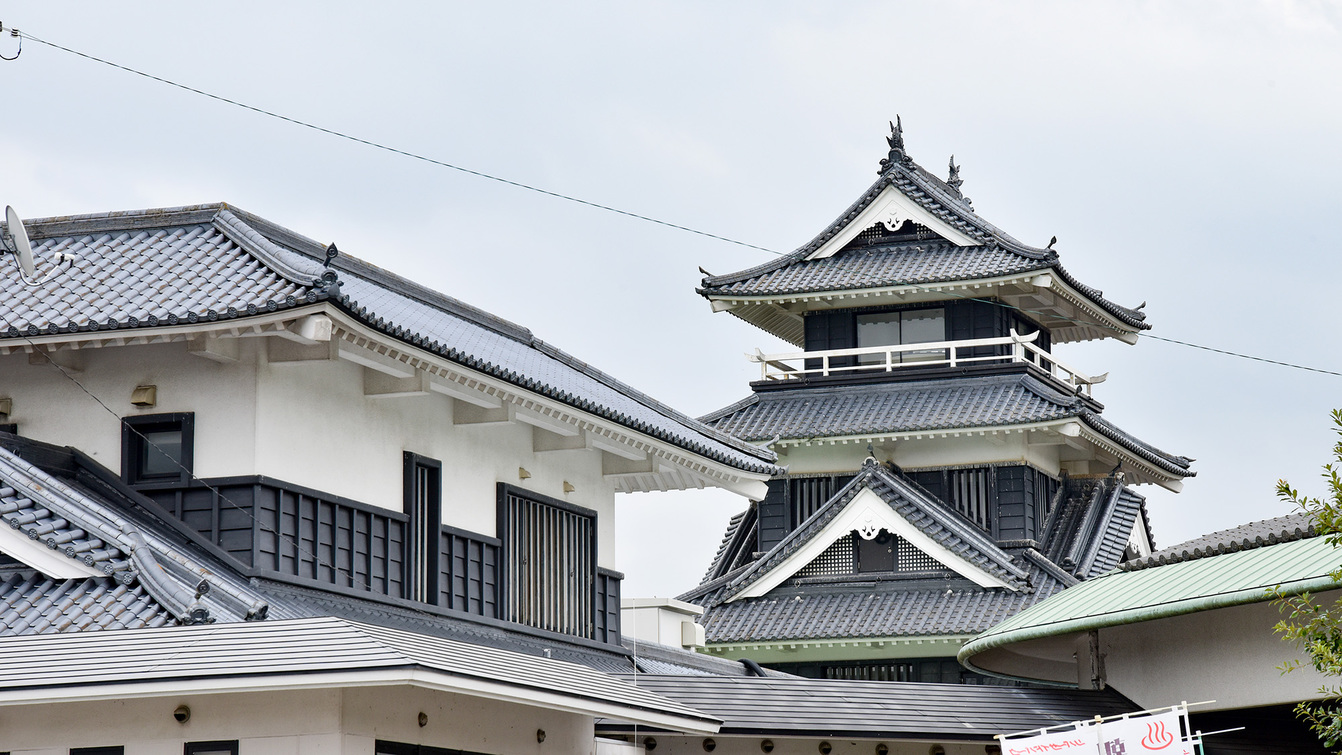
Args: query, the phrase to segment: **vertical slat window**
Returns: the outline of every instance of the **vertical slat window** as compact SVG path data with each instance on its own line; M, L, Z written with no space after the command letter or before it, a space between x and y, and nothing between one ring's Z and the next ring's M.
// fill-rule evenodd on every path
M990 507L989 470L985 469L950 470L949 479L951 505L961 514L985 531L991 531L991 524L989 512Z
M413 600L436 604L439 598L438 581L440 570L439 555L441 519L441 462L407 452L404 456L404 498L405 512L409 517L409 548L405 562L407 595Z
M501 496L500 524L506 565L504 592L507 620L538 628L588 638L595 637L596 562L595 513L557 502L548 502L507 487Z
M827 502L832 495L834 488L832 477L816 477L814 478L793 478L788 480L790 529L796 529Z

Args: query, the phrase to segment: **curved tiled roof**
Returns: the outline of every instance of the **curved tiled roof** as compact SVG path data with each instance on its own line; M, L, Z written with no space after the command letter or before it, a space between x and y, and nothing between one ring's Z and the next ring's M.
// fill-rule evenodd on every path
M735 273L705 277L698 292L709 298L736 295L752 296L892 286L954 280L978 280L1028 271L1049 269L1106 313L1134 329L1149 329L1143 312L1104 299L1102 292L1075 279L1060 265L1056 250L1031 247L1010 236L978 215L962 194L910 160L900 151L885 162L882 174L853 205L811 241L787 255ZM830 261L806 259L851 223L890 186L938 219L982 245L963 247L944 242L913 241L872 249L849 249L833 256Z
M0 276L0 340L63 333L173 325L240 318L328 300L365 324L413 346L754 475L776 473L772 453L706 427L532 336L530 331L351 257L341 256L329 268L324 266L326 246L223 203L188 207L33 220L27 224L41 276L55 269L54 252L77 254L77 264L29 291L15 276Z
M828 388L810 385L784 389L757 391L745 399L701 418L705 423L749 441L767 441L775 438L805 440L833 437L872 436L909 432L950 430L1017 425L1077 418L1103 437L1170 474L1186 477L1195 475L1189 468L1194 459L1173 455L1141 441L1103 419L1085 399L1059 391L1029 373L968 378L960 377L935 380L876 383Z

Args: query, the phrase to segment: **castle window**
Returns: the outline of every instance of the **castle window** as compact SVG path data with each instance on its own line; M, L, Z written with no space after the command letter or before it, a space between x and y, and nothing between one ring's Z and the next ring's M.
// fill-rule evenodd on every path
M122 477L129 484L140 486L177 486L189 483L193 469L194 443L194 415L190 413L147 415L122 418Z
M856 315L857 347L862 348L946 341L946 321L944 307ZM943 349L906 352L895 356L894 362L910 363L942 359L946 357ZM864 354L859 357L859 364L884 364L886 359L884 354Z

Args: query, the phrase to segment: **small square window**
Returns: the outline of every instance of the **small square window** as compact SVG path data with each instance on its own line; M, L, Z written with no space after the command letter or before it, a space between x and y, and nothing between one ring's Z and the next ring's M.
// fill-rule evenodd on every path
M188 413L128 417L123 419L122 446L122 477L129 484L146 487L184 485L191 479L193 469L194 441L194 415Z

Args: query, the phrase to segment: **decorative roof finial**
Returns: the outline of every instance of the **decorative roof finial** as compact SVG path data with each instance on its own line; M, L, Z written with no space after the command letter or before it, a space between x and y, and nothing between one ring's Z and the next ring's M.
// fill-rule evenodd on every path
M902 125L899 114L895 121L890 123L891 133L887 138L889 146L889 153L880 163L879 174L883 174L895 165L901 162L911 162L911 158L905 153Z
M949 187L958 192L963 180L960 176L960 168L955 164L953 155L951 155L949 162L949 171L948 178L946 182Z

